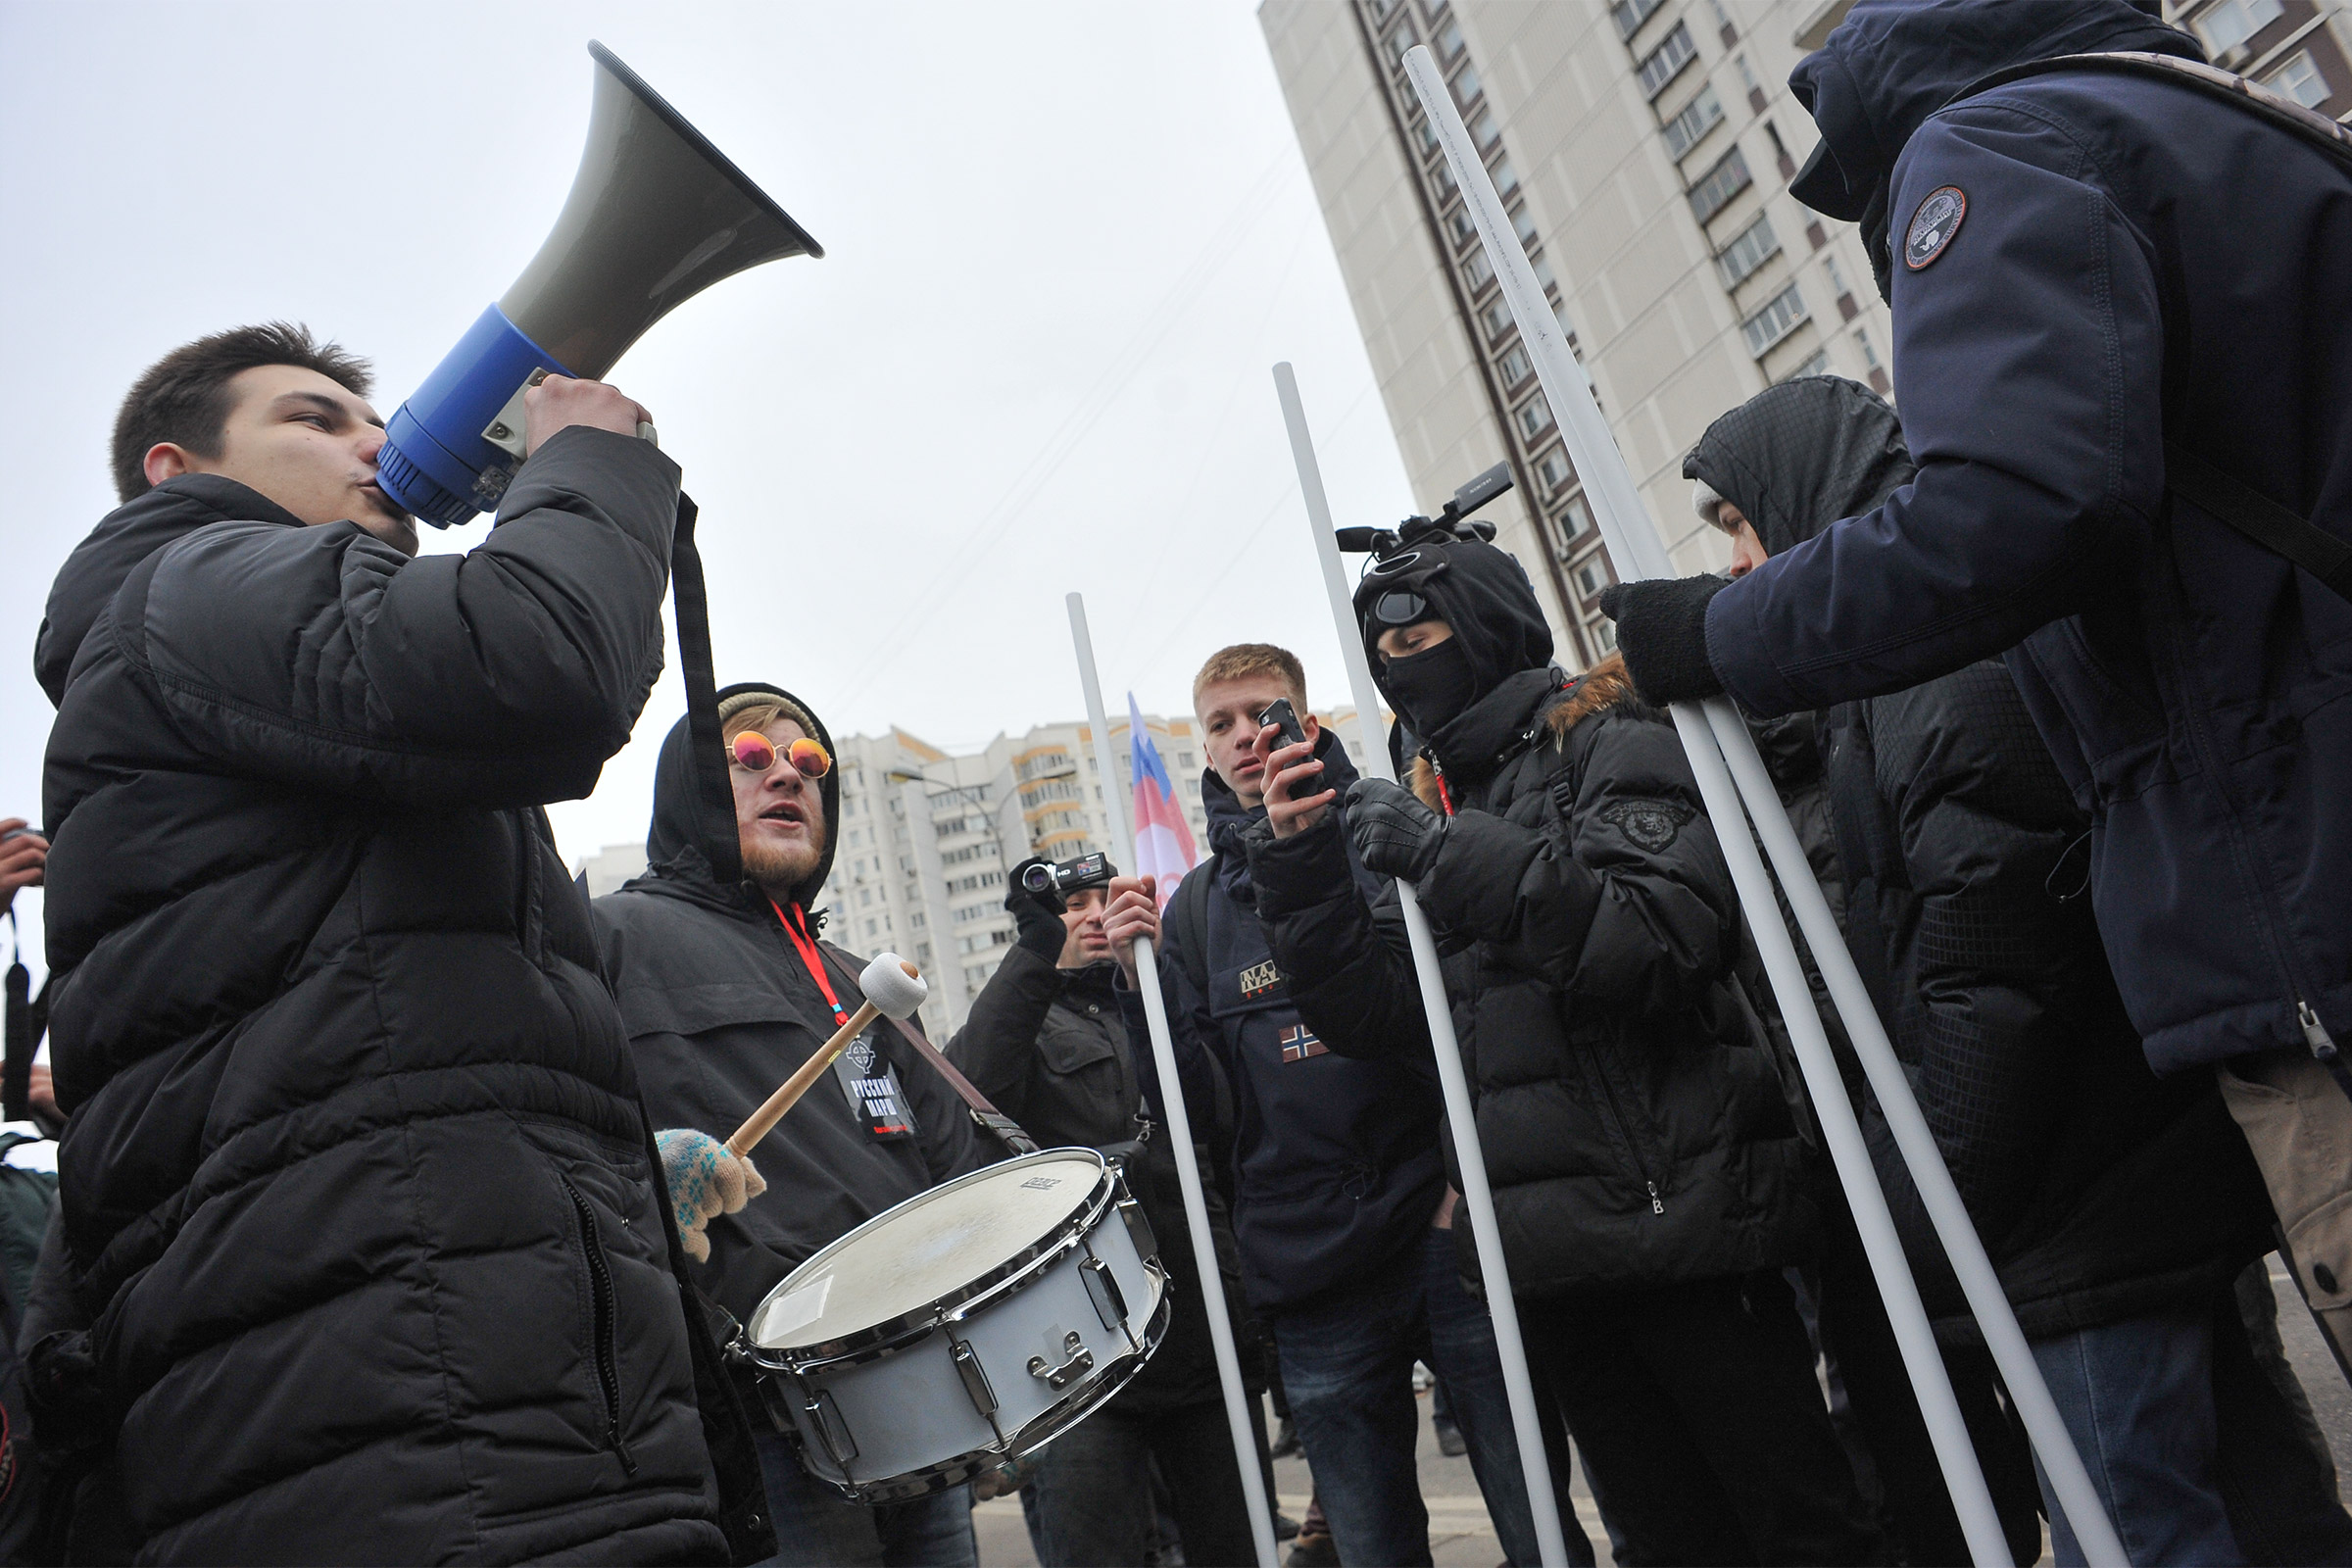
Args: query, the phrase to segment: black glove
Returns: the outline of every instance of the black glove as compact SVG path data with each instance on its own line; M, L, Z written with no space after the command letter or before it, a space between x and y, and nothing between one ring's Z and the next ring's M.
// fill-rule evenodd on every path
M1012 868L1004 906L1015 916L1017 945L1033 952L1051 962L1058 962L1066 945L1068 931L1061 919L1067 905L1058 892L1051 887L1043 893L1031 893L1023 884L1023 877L1030 868L1053 863L1043 857L1033 857Z
M1722 693L1725 688L1709 661L1706 643L1706 612L1712 597L1729 585L1728 579L1713 575L1622 582L1604 589L1599 598L1600 609L1617 623L1618 646L1637 690L1645 701L1658 705L1694 701Z
M1346 798L1350 836L1362 862L1372 870L1417 884L1423 880L1438 859L1449 822L1399 784L1375 778L1360 778L1350 787Z

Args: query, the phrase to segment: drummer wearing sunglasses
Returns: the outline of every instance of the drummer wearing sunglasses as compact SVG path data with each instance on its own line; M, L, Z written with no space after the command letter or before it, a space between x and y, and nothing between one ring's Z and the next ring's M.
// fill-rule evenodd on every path
M778 687L748 683L721 691L717 706L742 878L724 886L711 871L726 848L708 839L691 726L681 719L662 745L647 847L650 873L591 905L653 1124L696 1286L720 1310L742 1323L794 1268L869 1218L984 1163L965 1104L891 1022L869 1028L742 1160L718 1143L858 1009L860 958L825 942L820 905L848 804L831 738L810 706ZM975 1562L967 1488L870 1508L846 1501L808 1477L784 1434L759 1421L756 1445L783 1563ZM739 1391L755 1410L764 1396L748 1380Z

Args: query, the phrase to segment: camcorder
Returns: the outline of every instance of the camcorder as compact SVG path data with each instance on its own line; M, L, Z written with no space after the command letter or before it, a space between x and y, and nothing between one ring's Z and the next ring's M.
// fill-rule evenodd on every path
M1064 897L1091 888L1107 886L1115 873L1105 854L1098 852L1060 862L1044 862L1030 866L1022 872L1021 883L1026 891L1040 895L1052 893Z

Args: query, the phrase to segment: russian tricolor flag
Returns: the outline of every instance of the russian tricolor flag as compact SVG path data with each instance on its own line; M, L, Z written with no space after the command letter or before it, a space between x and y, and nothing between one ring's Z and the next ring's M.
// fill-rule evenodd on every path
M1134 791L1134 816L1137 864L1135 874L1156 877L1156 900L1163 911L1182 878L1199 860L1197 848L1166 768L1130 691L1131 763Z

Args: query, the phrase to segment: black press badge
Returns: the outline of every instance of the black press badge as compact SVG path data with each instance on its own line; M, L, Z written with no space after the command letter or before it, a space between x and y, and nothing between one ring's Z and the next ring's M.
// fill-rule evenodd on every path
M833 1068L854 1112L863 1120L868 1134L880 1142L909 1141L916 1136L916 1126L894 1065L879 1055L868 1041L861 1037L846 1049L836 1060Z

